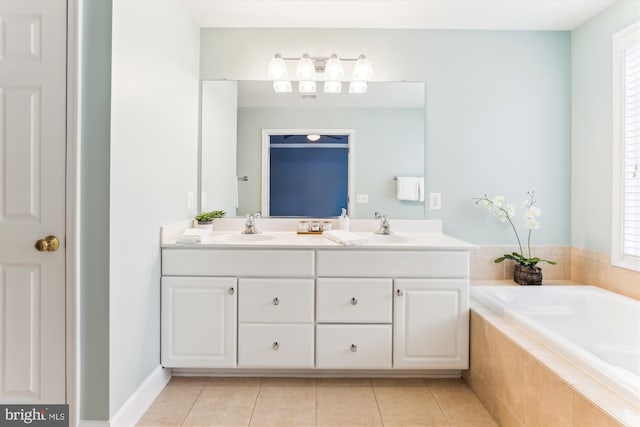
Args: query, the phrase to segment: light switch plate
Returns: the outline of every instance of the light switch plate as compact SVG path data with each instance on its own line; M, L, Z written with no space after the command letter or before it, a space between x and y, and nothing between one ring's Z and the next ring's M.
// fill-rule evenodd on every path
M429 193L429 206L431 210L437 210L441 209L442 202L441 197L441 193Z
M368 203L368 194L357 194L356 197L356 202L361 204L365 204Z

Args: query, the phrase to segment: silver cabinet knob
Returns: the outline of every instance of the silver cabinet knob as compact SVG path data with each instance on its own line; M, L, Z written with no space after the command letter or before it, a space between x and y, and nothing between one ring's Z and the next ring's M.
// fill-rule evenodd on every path
M354 306L358 304L358 299L354 297L351 300L351 305L355 305Z
M272 345L273 350L278 350L279 348L279 344L278 342L274 342Z
M279 305L280 302L278 297L274 297L276 298L273 298L273 305L277 305L275 306Z
M396 293L398 297L399 296L400 297L404 296L404 293L401 289L397 289Z
M234 287L230 287L228 290L229 295L233 295L235 292L235 291Z
M352 344L350 348L350 349L352 352L356 352L357 350L357 345L353 344Z

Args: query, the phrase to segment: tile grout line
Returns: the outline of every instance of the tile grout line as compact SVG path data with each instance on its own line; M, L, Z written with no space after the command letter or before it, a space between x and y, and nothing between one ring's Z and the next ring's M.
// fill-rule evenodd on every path
M193 408L200 397L203 391L206 384L209 380L208 378L201 387L201 388L198 394L190 406L189 409L183 418L180 423L180 426L183 426L186 420L190 414Z
M264 379L263 377L260 377L260 381L254 402L252 409L252 411L250 417L249 422L246 427L250 426L255 412L255 408L257 403L257 401L260 395Z
M318 425L318 387L317 378L314 378L315 392L315 426L317 427Z
M377 408L380 419L383 427L385 426L385 421L381 411L375 387L373 383L372 378L370 378L370 386L372 389L376 403Z
M438 399L432 390L426 379L422 379L425 386L426 387L433 398L439 410L440 410L448 425L450 426L454 425L452 423L449 419L445 410L443 410Z

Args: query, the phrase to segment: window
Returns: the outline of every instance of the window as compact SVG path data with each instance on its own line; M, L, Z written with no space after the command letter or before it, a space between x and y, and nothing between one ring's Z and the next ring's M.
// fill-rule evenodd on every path
M640 21L614 34L613 39L613 151L614 158L613 197L612 261L614 265L640 271Z

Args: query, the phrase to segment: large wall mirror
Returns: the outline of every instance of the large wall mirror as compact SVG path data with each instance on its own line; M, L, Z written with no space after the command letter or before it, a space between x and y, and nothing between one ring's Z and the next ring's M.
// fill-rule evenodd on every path
M275 93L270 81L202 81L200 172L200 210L224 209L228 216L240 216L264 210L264 189L268 183L263 183L264 151L264 134L266 130L285 129L294 134L303 134L311 130L321 130L327 133L349 131L351 139L349 177L349 215L355 218L372 218L376 211L384 212L395 218L425 218L425 201L398 200L396 176L424 177L425 157L425 86L423 82L370 82L366 94L326 94L300 95L296 89L289 94ZM299 171L280 170L279 175L296 182Z

